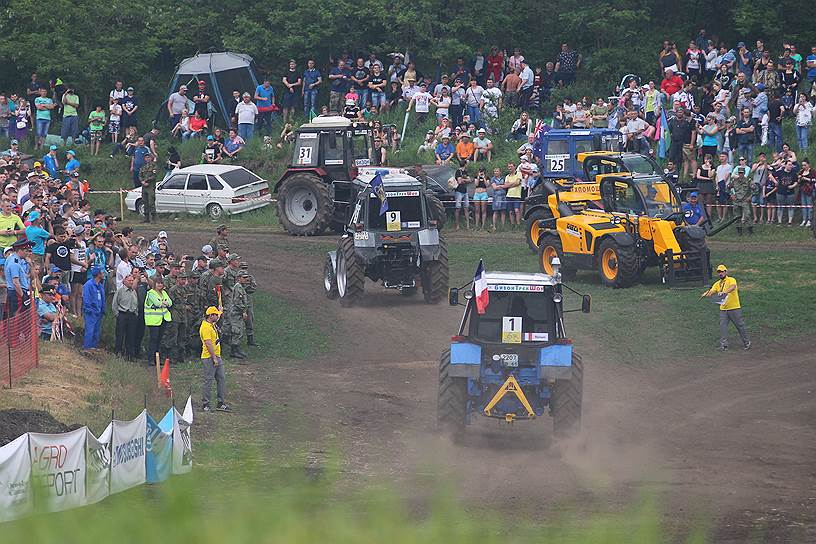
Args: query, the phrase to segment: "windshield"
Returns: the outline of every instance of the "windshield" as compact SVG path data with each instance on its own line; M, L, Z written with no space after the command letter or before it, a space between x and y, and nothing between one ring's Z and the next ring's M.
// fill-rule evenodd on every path
M601 143L600 150L611 151L621 151L623 147L622 142L622 135L605 135L601 137Z
M624 163L626 167L627 171L637 174L654 175L659 173L654 162L644 156L626 156L624 159Z
M231 187L236 188L251 184L260 181L264 180L250 171L243 168L236 168L236 169L224 172L220 174L221 179Z
M381 204L379 199L373 194L369 199L369 205L368 216L369 230L379 230L394 231L410 229L418 229L422 227L422 212L420 195L419 191L403 191L396 194L406 194L406 196L387 196L388 210L385 214L380 215ZM393 193L388 191L387 195Z
M356 130L352 139L352 152L355 166L366 166L370 165L369 146L369 138L367 130L360 130Z
M634 181L645 200L647 214L651 217L665 217L672 213L681 210L669 183L653 177L652 179L635 179Z
M551 313L552 305L548 299L551 293L547 290L543 292L529 293L489 291L489 302L484 315L480 315L473 309L470 325L470 335L485 342L502 342L503 336L508 340L508 333L512 331L522 332L521 337L522 342L538 341L549 341L552 333L552 317ZM523 333L538 333L535 335Z

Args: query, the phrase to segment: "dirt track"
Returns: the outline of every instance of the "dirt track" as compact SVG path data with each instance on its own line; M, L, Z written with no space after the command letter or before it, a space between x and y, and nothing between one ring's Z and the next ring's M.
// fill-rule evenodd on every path
M516 424L515 428L480 420L464 442L455 444L435 433L437 360L459 320L460 309L408 300L368 282L363 306L346 310L323 297L321 280L322 258L315 252L291 250L294 244L325 244L334 238L292 240L279 233L235 235L234 249L247 256L267 289L308 309L318 322L350 341L331 354L314 361L242 367L248 382L246 409L255 409L271 399L288 405L288 417L271 419L268 430L287 441L306 440L310 462L319 464L326 451L340 445L346 453L345 469L351 481L396 482L420 510L430 491L428 481L446 481L466 506L526 515L541 522L564 507L580 513L616 511L629 504L644 488L656 490L670 527L701 517L713 520L719 542L741 542L756 529L768 532L761 541L816 540L816 379L812 351L791 349L767 351L760 340L752 352L733 351L715 363L697 360L665 362L648 369L634 368L604 359L602 347L580 337L575 341L585 358L584 429L580 437L567 444L552 444L549 420Z

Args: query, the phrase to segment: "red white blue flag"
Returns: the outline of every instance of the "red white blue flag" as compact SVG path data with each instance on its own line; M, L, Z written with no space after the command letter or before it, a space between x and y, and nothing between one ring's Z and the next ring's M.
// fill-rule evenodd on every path
M481 258L475 274L474 281L474 295L478 314L484 314L489 301L489 295L483 262Z

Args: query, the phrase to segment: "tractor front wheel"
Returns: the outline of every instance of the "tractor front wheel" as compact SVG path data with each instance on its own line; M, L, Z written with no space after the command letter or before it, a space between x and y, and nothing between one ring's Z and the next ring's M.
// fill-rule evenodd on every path
M600 244L597 256L597 264L602 283L607 286L615 288L629 287L635 282L639 274L639 263L635 251L634 245L621 245L611 238L606 238Z
M330 225L334 210L334 204L329 185L314 173L302 172L293 175L284 181L278 192L277 211L279 221L288 234L296 236L308 236L319 235Z
M562 244L557 232L549 232L545 231L538 237L538 247L539 263L541 271L546 274L550 275L554 275L554 268L552 264L553 259L557 257L561 262L561 274L563 279L573 279L577 273L576 269L568 266L565 260Z
M582 394L583 366L581 357L573 352L570 379L557 380L553 388L550 403L550 411L553 418L553 430L556 438L565 437L580 431L582 416Z
M440 429L454 435L462 432L466 424L468 415L468 387L466 378L453 377L449 376L450 364L450 350L448 349L442 355L440 361L438 391L437 422Z
M336 277L337 289L340 300L342 306L346 307L351 306L358 302L364 291L365 276L363 267L355 251L353 238L349 236L340 239L336 259Z

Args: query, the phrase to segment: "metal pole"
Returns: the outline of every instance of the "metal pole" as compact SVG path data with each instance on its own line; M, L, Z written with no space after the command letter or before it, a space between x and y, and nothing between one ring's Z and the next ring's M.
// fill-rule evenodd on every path
M10 324L11 317L8 317L5 322L5 332L7 345L8 355L8 370L9 374L8 381L10 390L12 387L12 356L11 341Z
M120 199L120 221L123 221L125 216L124 211L124 190L120 189L119 193Z
M401 136L400 142L401 144L404 140L407 124L410 110L406 110Z

